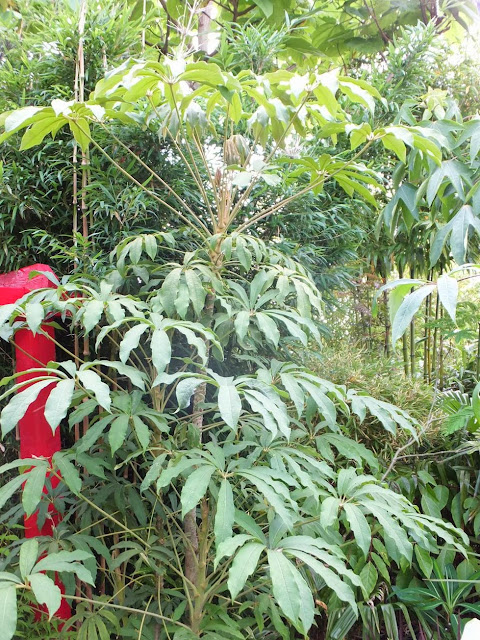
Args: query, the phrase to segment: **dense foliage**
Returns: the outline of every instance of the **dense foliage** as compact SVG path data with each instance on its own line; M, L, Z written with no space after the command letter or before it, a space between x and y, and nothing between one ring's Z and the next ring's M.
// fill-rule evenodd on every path
M1 338L14 343L19 328L45 333L46 324L57 328L57 361L34 369L35 379L21 382L6 360L0 421L6 449L0 493L5 542L0 568L0 640L36 635L43 638L186 640L232 638L459 638L467 620L480 615L476 597L479 574L476 540L480 526L477 429L480 424L480 353L475 286L478 270L480 129L474 67L454 39L476 21L475 3L301 2L263 0L183 3L169 0L158 5L6 3L1 19L2 183L0 217L4 271L35 262L50 262L59 276L51 285L0 309ZM48 394L44 415L54 431L61 428L64 449L48 459L17 460L13 430L40 393ZM22 542L20 524L24 515L47 519L52 508L63 516L51 535ZM75 607L72 618L62 627L54 618L64 597ZM455 53L455 82L443 62L445 52Z

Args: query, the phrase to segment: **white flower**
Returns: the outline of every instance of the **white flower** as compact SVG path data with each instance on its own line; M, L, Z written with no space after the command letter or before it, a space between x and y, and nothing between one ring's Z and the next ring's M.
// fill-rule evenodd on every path
M461 640L480 640L480 619L471 619L465 626L462 636Z

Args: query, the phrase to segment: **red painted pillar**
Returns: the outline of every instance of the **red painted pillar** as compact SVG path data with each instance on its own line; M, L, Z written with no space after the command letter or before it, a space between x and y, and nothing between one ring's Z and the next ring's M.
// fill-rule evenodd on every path
M52 387L50 386L40 392L39 396L29 407L24 417L19 421L20 453L21 458L43 457L50 458L61 448L60 429L56 429L54 434L44 415L45 404ZM15 350L16 372L40 367L55 359L55 344L45 335L38 333L34 335L29 329L20 329L15 334ZM0 275L0 305L11 304L15 302L28 292L55 286L45 275L30 276L31 271L54 272L48 265L36 264L11 273ZM54 524L58 523L60 515L50 508L49 516L41 528L38 527L37 513L25 518L25 534L27 538L52 534ZM63 599L56 616L67 620L71 615L71 608ZM54 329L47 325L42 325L42 331L54 338ZM37 374L26 374L18 377L18 382L35 378ZM58 485L58 478L52 477L51 482L52 486ZM63 585L56 581L63 590Z

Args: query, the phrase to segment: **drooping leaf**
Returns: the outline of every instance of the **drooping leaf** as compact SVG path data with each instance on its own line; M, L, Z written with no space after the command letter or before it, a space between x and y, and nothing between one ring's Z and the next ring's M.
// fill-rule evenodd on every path
M228 381L226 381L222 383L221 382L218 393L218 403L220 414L225 423L233 429L237 427L238 422L242 408L240 396L234 384Z
M70 490L75 494L79 494L82 486L82 482L79 471L70 460L71 455L61 451L54 454L53 458L53 462L60 472L63 480Z
M4 587L5 583L0 583L0 640L11 640L14 636L17 625L17 614L16 589L14 585Z
M360 508L353 504L346 502L343 507L348 521L355 538L356 542L366 557L367 557L370 548L371 540L371 530L366 518Z
M112 423L109 431L108 438L112 453L112 455L122 446L125 440L127 434L129 423L130 418L127 414L123 414L115 418Z
M99 405L108 411L110 411L111 400L109 387L96 372L89 369L78 370L77 375L81 383L88 391L92 391Z
M53 378L50 380L43 380L32 384L25 389L17 393L3 409L0 416L3 437L9 433L18 423L24 416L31 404L35 401L42 390L57 381Z
M437 288L440 301L453 321L455 322L458 293L458 281L447 274L442 274L437 281Z
M56 585L52 579L45 575L40 573L37 573L29 576L29 580L35 597L38 603L46 606L49 614L49 621L61 606L61 593L60 588Z
M53 432L55 431L65 417L70 407L75 386L75 379L67 379L65 380L60 380L50 393L45 406L45 418L51 427Z
M164 331L158 329L154 331L151 340L152 361L158 373L163 373L170 362L171 358L171 343L167 333Z
M20 574L23 579L28 575L29 575L37 559L38 555L38 550L39 546L36 538L31 538L23 543L20 549L19 560L19 564Z
M407 329L415 314L418 310L423 300L435 289L435 285L426 285L417 289L405 297L400 306L393 320L392 333L392 341L394 345Z
M41 499L45 483L47 468L47 461L35 467L29 472L23 489L22 498L23 507L27 516L32 515L38 506Z
M299 582L304 580L292 563L283 554L280 550L273 550L269 549L267 552L268 561L272 583L273 594L283 613L301 633L305 633L309 630L304 628L301 622L302 611L309 608L313 610L313 601L310 590L307 588L310 596L308 600L304 601Z
M181 493L182 514L182 518L196 506L200 500L205 494L212 475L216 469L211 465L203 465L190 474L186 481Z
M250 542L242 546L237 553L230 569L227 585L233 601L244 587L249 576L253 574L257 567L260 556L266 547L262 543Z
M221 543L232 535L232 529L235 517L235 508L232 488L230 483L227 478L224 478L221 483L217 503L217 507L214 526L215 540L217 548Z

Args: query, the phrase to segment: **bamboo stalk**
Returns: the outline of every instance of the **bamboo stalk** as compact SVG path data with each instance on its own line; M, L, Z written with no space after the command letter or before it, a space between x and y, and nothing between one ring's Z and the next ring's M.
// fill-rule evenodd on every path
M407 336L405 332L402 336L402 351L404 372L407 377L409 374L409 366L408 347ZM404 270L402 265L398 265L398 270L400 279L404 277Z
M415 336L415 322L414 317L410 324L410 374L413 379L415 377L416 369L416 362L415 357L416 353ZM410 265L410 275L411 279L415 279L415 269L414 265Z
M478 324L477 350L476 365L476 378L477 382L479 381L480 373L480 321Z

